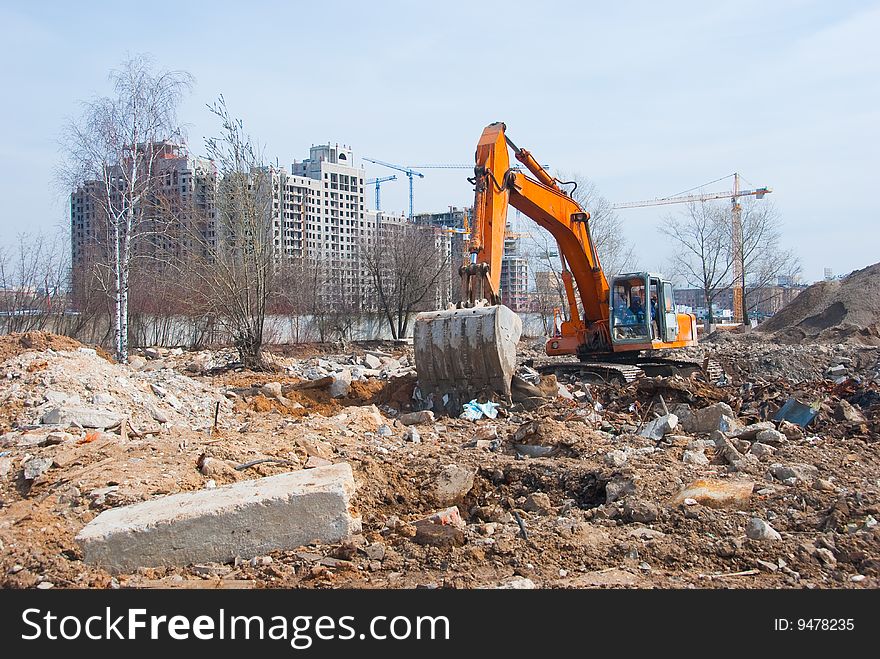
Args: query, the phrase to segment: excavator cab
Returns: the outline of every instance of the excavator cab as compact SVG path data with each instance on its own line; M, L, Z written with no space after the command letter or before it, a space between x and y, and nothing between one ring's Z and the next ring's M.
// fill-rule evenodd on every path
M674 291L672 283L653 273L642 272L622 274L614 277L610 289L610 333L615 349L634 350L665 347L657 344L674 344L691 339L695 335L691 316L687 314L677 314L675 310Z

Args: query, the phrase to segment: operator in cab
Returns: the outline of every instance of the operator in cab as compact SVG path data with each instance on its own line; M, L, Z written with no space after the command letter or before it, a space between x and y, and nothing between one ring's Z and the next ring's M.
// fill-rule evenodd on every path
M645 310L641 302L641 297L633 295L631 299L631 303L629 309L635 317L639 323L644 322L644 316Z

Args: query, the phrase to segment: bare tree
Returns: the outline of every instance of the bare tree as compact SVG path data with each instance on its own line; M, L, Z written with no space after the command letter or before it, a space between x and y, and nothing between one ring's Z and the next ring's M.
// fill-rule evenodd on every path
M6 332L21 332L50 329L58 332L66 310L68 264L67 251L60 236L51 237L43 234L23 234L19 235L15 248L0 248L0 328Z
M529 271L533 280L537 301L538 311L542 316L545 327L549 329L548 318L555 308L568 309L567 300L561 273L561 262L559 258L557 243L548 232L539 229L528 233L528 244L526 251L529 262Z
M408 332L410 316L415 311L422 310L422 304L433 309L437 304L438 287L444 282L444 274L448 274L449 256L439 249L432 230L407 223L398 224L390 223L384 227L380 227L378 239L363 247L363 261L372 281L372 287L378 309L383 313L395 340L405 338Z
M164 155L167 142L180 137L176 114L184 93L192 86L192 76L182 71L154 71L149 59L142 55L128 60L110 74L114 96L100 97L85 103L82 117L69 123L63 139L66 156L62 177L71 190L79 188L87 192L106 225L106 263L112 273L112 291L114 302L113 332L117 359L125 361L128 355L128 309L130 265L139 241L146 232L156 230L147 202L157 186L157 163Z
M739 283L743 286L742 314L744 323L749 324L749 311L757 308L768 296L768 288L776 283L780 277L791 279L799 275L801 270L800 262L794 252L783 248L782 243L781 218L773 204L765 200L759 202L751 198L741 200L741 247L742 261L741 266L742 278ZM728 226L733 227L729 218L732 211L728 208L727 217ZM736 238L731 229L730 238L731 245Z
M665 217L658 229L672 241L675 249L672 258L672 274L682 279L689 285L701 289L708 314L708 324L715 323L713 305L719 294L730 286L732 270L732 251L730 247L730 224L728 214L716 206L703 202L689 204L686 210L678 215Z
M557 172L557 177L575 201L590 213L589 227L602 267L609 279L614 275L631 269L634 261L634 248L624 235L623 223L612 207L611 203L599 193L595 185L585 177L576 173Z
M231 116L222 95L219 100L208 108L221 120L221 136L206 140L208 154L217 166L220 177L213 211L215 219L213 223L191 223L190 250L182 261L188 272L181 274L182 281L188 282L192 313L215 317L217 322L230 336L245 368L265 369L261 352L264 336L267 307L278 281L273 246L272 206L273 200L273 169L266 165L259 149L245 132L242 121ZM204 230L208 224L217 228L214 232Z

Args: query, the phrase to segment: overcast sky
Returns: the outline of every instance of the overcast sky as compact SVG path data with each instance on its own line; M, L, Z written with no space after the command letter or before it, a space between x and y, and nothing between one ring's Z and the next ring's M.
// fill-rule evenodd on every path
M800 255L807 281L821 278L824 266L842 273L880 261L877 188L880 168L880 4L839 1L637 2L325 2L151 2L147 3L85 2L4 3L0 10L4 101L0 106L5 135L0 147L0 224L5 245L21 231L54 230L66 223L65 200L51 180L64 118L78 114L81 100L109 92L107 73L129 54L151 53L158 67L187 70L198 82L181 111L193 152L204 154L203 138L219 128L204 106L221 94L270 156L286 166L307 156L309 145L330 141L352 145L355 154L398 163L472 163L477 138L486 124L502 119L514 141L556 169L583 174L612 202L672 195L738 170L754 186L772 186L771 199L784 219L785 240ZM415 211L435 211L473 201L466 171L428 170L415 184ZM620 211L644 268L662 270L669 250L656 228L673 206ZM405 210L409 204L406 177L383 186L383 210ZM394 173L366 162L368 176ZM725 189L729 180L705 189Z

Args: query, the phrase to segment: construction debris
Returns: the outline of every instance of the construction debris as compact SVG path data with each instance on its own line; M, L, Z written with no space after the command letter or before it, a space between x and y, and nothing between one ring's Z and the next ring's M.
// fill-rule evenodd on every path
M711 354L729 375L723 387L701 375L643 377L623 385L582 381L577 374L539 375L523 365L510 402L489 395L472 398L480 418L434 417L417 385L410 347L387 344L338 348L297 347L266 355L273 372L243 371L232 349L188 351L162 348L141 351L120 365L70 340L46 335L25 346L18 338L0 342L0 453L0 582L7 587L36 587L41 583L85 587L194 587L203 584L291 587L494 587L527 578L545 587L731 587L877 587L880 583L876 441L880 433L880 348L854 341L798 345L769 341L764 333L712 337L688 352L697 361ZM262 483L295 477L316 485L322 471L348 468L343 493L327 495L332 515L349 532L335 536L312 525L305 484L301 499L279 499L276 518L258 525L248 505L222 507L229 489L245 487L272 496ZM190 521L201 529L175 544L161 540L183 523L177 497L201 502ZM777 414L791 398L807 406L813 418L802 426ZM168 513L148 529L140 505ZM250 534L223 535L246 516ZM524 360L537 355L530 345L520 344ZM115 514L126 524L104 532Z
M362 529L360 519L351 514L350 500L355 488L351 466L342 464L279 475L191 493L183 493L104 511L77 534L76 540L82 547L85 561L116 571L131 570L143 567L183 565L206 561L226 562L238 557L248 558L274 551L288 550L316 540L327 543L345 541Z

